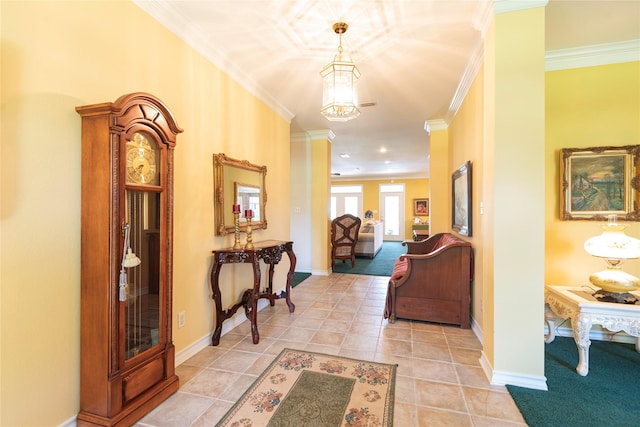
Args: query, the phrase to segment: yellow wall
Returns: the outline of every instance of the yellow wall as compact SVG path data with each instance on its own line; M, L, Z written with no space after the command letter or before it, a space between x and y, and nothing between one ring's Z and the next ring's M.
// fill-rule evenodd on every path
M546 73L545 186L545 240L545 283L576 286L588 284L588 273L604 269L604 262L587 254L582 246L587 239L600 233L599 223L591 221L561 221L560 216L561 206L560 177L560 149L565 148L583 148L605 146L640 145L640 61L548 72ZM630 260L624 263L623 269L633 275L640 276L640 260ZM628 228L624 231L633 237L640 238L640 222L627 222Z
M234 236L218 237L214 235L212 154L221 153L268 167L267 181L269 229L254 232L254 240L289 238L289 124L133 4L121 1L81 2L0 2L2 39L1 112L1 168L2 202L0 286L0 381L1 403L0 426L33 426L58 425L76 416L79 401L80 225L80 118L74 110L75 106L114 101L125 93L144 91L158 96L171 110L184 133L178 136L175 158L174 279L173 319L174 341L178 352L211 333L213 318L208 279L211 250L232 245ZM250 266L226 266L220 275L226 304L232 301L252 278ZM176 313L186 310L186 327L177 330ZM283 280L286 267L275 269L279 280Z
M313 227L312 228L312 272L317 274L328 275L331 271L331 263L329 203L330 195L330 187L328 178L331 170L331 145L326 132L315 132L312 137L311 144L312 173L311 176L311 203L312 207L311 214Z
M475 269L474 280L471 292L472 316L482 330L483 322L482 315L483 263L484 230L481 224L480 203L483 199L483 189L482 180L483 174L482 159L484 139L484 116L483 112L484 94L484 74L482 68L478 73L466 96L449 128L449 162L448 175L450 176L467 161L471 161L472 192L471 196L472 204L471 214L472 224L472 236L468 237L464 236L460 237L471 242L474 248L474 261ZM451 221L449 217L449 231L451 231ZM451 181L448 185L450 195L451 189Z
M449 133L448 128L442 129L436 129L432 126L430 138L430 182L439 184L430 186L430 234L433 235L439 233L451 231L451 175L449 165Z
M429 179L401 179L383 180L367 180L361 181L333 180L330 185L363 185L363 217L366 210L370 210L374 211L374 219L380 219L380 204L379 189L381 184L404 184L405 188L405 216L404 239L412 239L412 225L414 216L413 205L414 199L429 198ZM429 220L429 216L419 216L423 222ZM430 209L433 207L430 199Z
M540 339L541 327L539 321L544 317L544 207L542 203L544 199L544 69L545 15L544 6L495 15L495 41L489 48L494 50L494 92L484 94L494 103L494 116L485 121L494 128L493 154L493 186L484 190L493 193L493 204L485 207L485 214L491 217L493 234L484 238L492 241L493 262L493 329L484 334L493 334L494 360L488 360L495 372L514 372L530 376L544 383L544 342Z
M472 236L465 238L473 243L475 258L475 278L472 289L472 316L483 337L483 366L489 375L514 372L535 377L543 383L543 352L539 320L543 318L543 226L541 201L544 196L543 176L544 172L544 8L498 14L485 36L484 66L478 73L449 129L448 174L452 173L469 159L472 165ZM515 301L528 301L520 305Z

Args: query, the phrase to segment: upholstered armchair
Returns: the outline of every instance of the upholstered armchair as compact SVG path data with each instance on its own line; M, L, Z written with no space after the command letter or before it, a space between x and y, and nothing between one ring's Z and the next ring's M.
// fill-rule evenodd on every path
M335 260L340 259L344 262L349 258L353 268L355 265L355 247L357 243L359 230L361 225L361 219L350 214L346 214L334 219L331 223L331 267L333 271Z

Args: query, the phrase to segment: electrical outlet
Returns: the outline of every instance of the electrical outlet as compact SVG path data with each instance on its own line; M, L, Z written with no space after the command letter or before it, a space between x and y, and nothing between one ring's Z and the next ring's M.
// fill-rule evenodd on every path
M186 313L185 311L181 311L178 315L178 328L181 328L185 326L186 322Z

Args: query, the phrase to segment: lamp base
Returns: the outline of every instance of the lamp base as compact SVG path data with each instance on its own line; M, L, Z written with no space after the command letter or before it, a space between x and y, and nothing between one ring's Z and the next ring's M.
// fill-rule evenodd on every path
M614 292L606 291L601 289L597 291L592 295L600 302L605 302L625 304L635 304L638 302L638 298L634 295L628 292Z

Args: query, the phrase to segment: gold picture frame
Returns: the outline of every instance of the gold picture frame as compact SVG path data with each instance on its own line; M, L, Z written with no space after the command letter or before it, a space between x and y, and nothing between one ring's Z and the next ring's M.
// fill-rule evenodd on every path
M428 216L429 214L429 199L427 198L421 198L413 200L414 216Z
M614 214L621 220L630 221L640 221L640 179L638 165L640 158L640 145L619 146L612 146L581 148L570 148L562 149L560 154L561 180L561 210L560 214L562 220L590 220L605 221L609 215Z
M452 229L462 235L472 237L472 186L471 161L467 161L452 174Z
M214 214L216 235L222 235L233 234L235 229L233 211L233 204L241 204L241 214L247 209L252 209L260 217L250 223L252 230L267 229L266 202L267 202L266 181L267 167L253 164L245 160L239 160L228 157L224 153L213 154L214 190ZM241 183L240 185L246 187L252 186L259 190L255 192L259 198L254 205L244 204L244 199L238 193L238 187L236 183ZM243 217L238 227L240 231L245 232L247 225L246 221Z

